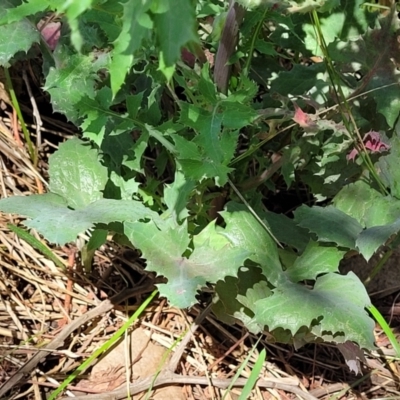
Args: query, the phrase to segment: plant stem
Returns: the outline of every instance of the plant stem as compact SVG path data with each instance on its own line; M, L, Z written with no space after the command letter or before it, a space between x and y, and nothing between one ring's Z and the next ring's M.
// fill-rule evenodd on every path
M262 17L258 23L256 28L252 36L251 43L248 55L245 66L243 69L243 73L247 76L249 71L252 58L255 46L255 43L258 36L268 10L266 7L263 13Z

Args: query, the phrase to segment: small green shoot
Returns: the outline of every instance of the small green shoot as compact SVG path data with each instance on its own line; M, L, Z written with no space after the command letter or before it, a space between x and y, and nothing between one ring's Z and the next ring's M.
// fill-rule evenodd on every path
M28 147L29 154L34 166L36 166L38 158L37 153L33 145L21 111L17 97L15 93L10 75L8 68L4 68L4 71L8 90L10 94L11 98L12 104L17 114L24 136L26 142Z
M253 367L250 375L238 399L239 400L247 400L249 397L251 392L254 388L258 379L259 379L259 375L263 367L266 357L266 351L267 350L263 349L262 350L258 357L256 362Z
M369 305L371 306L367 307L368 311L372 314L376 321L381 327L387 336L396 354L396 356L400 361L400 344L397 339L392 330L389 326L385 319L383 318L382 314L378 311L374 305Z
M227 395L232 389L234 385L237 380L241 375L243 371L249 363L251 358L257 347L257 346L261 339L261 335L255 344L254 344L246 357L240 365L232 379L230 384L226 390L222 400L225 400ZM265 360L265 350L264 348L257 359L257 362L263 358L264 356L264 359L261 364L261 367L258 362L257 364L257 368L262 368L262 364ZM250 391L251 391L254 385L253 381L246 390L247 391L250 387ZM254 379L253 373L252 375L251 373L252 379ZM259 372L258 370L257 375L258 377ZM243 391L245 390L243 387Z

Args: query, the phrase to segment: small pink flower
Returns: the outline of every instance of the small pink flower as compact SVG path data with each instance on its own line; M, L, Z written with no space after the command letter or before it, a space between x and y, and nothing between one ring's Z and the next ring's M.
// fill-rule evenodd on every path
M371 151L371 153L379 153L390 150L390 145L387 144L381 141L381 138L379 132L371 131L364 135L363 141L365 148ZM354 161L357 154L358 154L358 150L355 148L346 156L347 160L352 160Z

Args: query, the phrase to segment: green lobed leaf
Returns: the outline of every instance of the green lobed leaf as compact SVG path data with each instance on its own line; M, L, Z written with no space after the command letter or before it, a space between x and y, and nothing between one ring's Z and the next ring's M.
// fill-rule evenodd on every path
M173 140L175 144L175 148L179 151L179 158L181 159L196 160L201 161L201 157L200 148L193 141L189 140L184 137L173 133L168 134Z
M325 242L332 242L344 247L351 249L356 249L356 239L363 228L356 219L349 216L343 212L332 206L322 207L314 206L313 208L303 205L294 212L295 216L295 220L299 226L306 228L317 235L319 240Z
M400 170L398 162L400 155L400 139L396 134L390 141L391 148L389 154L381 157L378 162L378 166L379 174L384 183L390 188L391 195L400 200Z
M236 298L238 290L236 285L238 280L233 277L226 277L225 280L221 280L216 283L215 290L218 296L212 307L213 312L220 321L229 325L235 324L236 320L233 316L234 310L239 310L241 305Z
M161 49L160 54L160 69L164 74L168 80L172 77L175 63L180 57L182 47L191 41L198 41L195 28L196 24L195 9L191 0L165 0L159 3L158 8L162 3L162 8L155 13L154 17L154 21L156 29L156 33L159 43Z
M300 176L303 182L310 187L311 190L318 200L324 200L333 197L350 181L350 182L356 179L362 171L361 166L356 163L352 163L343 168L343 166L347 161L344 153L326 157L323 154L322 159L328 163L325 165L321 165L321 161L316 158L311 159L305 170L298 172L298 176Z
M31 218L35 218L41 215L48 209L61 209L67 207L67 201L62 197L51 193L47 193L42 195L20 196L14 196L0 200L0 208L3 212L19 214Z
M154 271L168 279L168 284L157 285L161 295L165 296L172 304L181 308L189 307L195 303L197 291L208 282L214 283L226 276L236 276L239 268L244 262L250 252L245 249L236 247L227 239L216 230L215 221L211 222L200 234L193 237L194 248L190 255L186 257L184 253L187 253L190 241L186 223L179 226L168 227L160 230L153 221L145 223L125 223L125 233L133 245L140 250L147 261L147 269Z
M257 84L253 80L249 79L247 75L241 74L239 79L238 86L234 92L230 93L226 100L230 102L234 102L242 104L248 103L252 104L254 98L259 90Z
M140 182L137 182L134 178L126 179L114 171L112 171L110 175L110 180L114 185L113 189L117 191L112 195L106 197L108 197L125 200L129 200L133 199L135 195L137 195L140 191Z
M133 95L128 95L126 98L126 103L129 117L132 119L136 118L139 111L140 110L143 99L143 92Z
M179 159L179 163L183 171L187 177L194 180L199 182L207 178L215 178L215 182L217 186L222 186L226 184L228 180L228 175L233 169L221 164L219 164L207 159L202 160L188 159Z
M278 251L281 263L285 270L292 267L297 259L298 255L295 251L289 248L279 248Z
M17 12L13 17L7 14L7 8L12 5L7 1L4 1L4 3L0 9L0 20L10 20L8 24L0 26L0 65L8 67L11 59L17 52L22 51L27 52L31 47L33 43L40 43L40 34L37 28L29 20L24 18L25 16L30 15L23 12ZM8 11L15 10L15 8Z
M196 131L203 134L208 135L208 139L213 141L217 143L219 134L220 134L223 116L221 110L216 107L211 111L206 110L191 104L184 102L180 103L181 110L180 114L179 123L191 128Z
M302 27L304 20L301 16L300 21L299 20L298 15L283 14L277 11L270 11L267 16L271 22L275 25L276 29L269 37L270 40L278 46L284 48L295 48L302 52L302 53L307 54L308 51L305 46L304 41L304 35ZM309 18L308 20L305 22L309 22Z
M382 198L382 195L366 183L360 180L354 183L344 186L342 190L337 194L333 200L335 207L354 218L364 227L365 227L368 222L365 218L366 213L369 208L374 207L374 205L378 199ZM380 212L379 208L375 211Z
M89 144L75 138L62 143L59 148L49 159L50 191L66 199L69 207L76 209L82 208L95 201L103 197L102 191L106 184L108 177L107 168L101 164L98 158L98 152L91 148Z
M371 304L365 288L356 275L351 272L346 276L330 273L318 278L313 289L291 282L282 283L277 289L273 290L273 295L257 301L254 306L255 320L259 323L267 326L271 330L278 328L288 329L293 336L303 327L310 328L316 336L325 340L328 336L331 342L342 343L349 341L354 341L362 347L368 349L374 349L374 322L368 315L364 308Z
M213 110L209 111L187 103L181 103L180 123L196 131L197 135L191 142L175 135L173 137L174 141L180 145L175 147L179 153L178 158L184 173L189 177L195 180L200 180L204 178L215 178L217 185L223 186L227 181L227 175L231 170L227 165L233 157L237 143L238 133L236 130L251 123L257 116L256 112L251 107L228 101L224 101L223 103L215 105ZM236 129L232 131L226 129Z
M280 72L277 78L271 82L271 93L278 93L285 96L291 95L293 96L304 95L312 92L318 94L317 101L322 103L325 102L325 96L321 97L320 94L328 91L328 87L325 76L325 67L322 62L309 67L301 65L295 64L291 70Z
M250 124L256 120L259 116L257 112L251 107L244 104L240 104L239 102L231 101L228 97L228 101L225 101L221 104L223 117L222 122L224 128L231 129L240 129Z
M261 53L263 54L272 56L277 54L276 50L275 49L275 44L271 42L267 42L261 39L257 39L255 43L255 49Z
M373 99L376 105L376 110L384 116L389 127L393 127L400 113L400 101L398 95L398 90L400 82L400 74L396 65L398 61L398 36L394 33L400 29L400 24L396 12L390 12L383 18L377 18L375 25L369 22L370 28L366 29L366 23L377 14L368 12L359 7L355 15L364 14L365 22L356 29L355 39L348 42L345 37L340 41L332 42L329 47L329 53L336 63L338 69L348 72L348 76L356 73L362 76L356 91L361 90L366 93L373 92ZM353 23L350 18L349 23Z
M103 49L108 47L108 41L102 30L95 24L87 23L86 20L86 14L84 17L80 17L79 28L79 32L80 38L77 40L81 40L81 47L80 51L85 54L92 51L94 47L97 51L97 49ZM98 52L100 56L106 52Z
M83 39L80 31L78 21L78 17L87 10L90 9L94 0L79 0L81 1L69 2L65 2L60 6L59 12L63 12L66 16L71 30L70 38L72 43L77 51L80 52L82 48L83 43Z
M78 210L72 210L68 208L66 200L56 194L48 193L50 194L26 196L15 196L5 199L0 200L0 210L9 213L15 213L32 218L24 223L25 225L35 229L49 241L57 244L62 245L75 240L79 234L91 228L97 223L108 224L112 222L137 221L143 219L148 219L159 220L158 214L147 208L139 201L127 200L101 199L89 204L85 207Z
M64 0L31 0L28 2L23 2L15 7L12 7L13 4L10 1L4 0L2 2L3 8L0 12L0 25L9 24L20 21L29 16L34 15L40 12L46 11L48 8L53 7L53 9L57 8L63 4Z
M115 128L115 130L110 132L105 135L101 144L101 149L103 154L108 156L107 159L107 164L111 170L120 171L122 165L132 164L136 161L133 149L135 143L132 137L132 130L135 127L132 121L127 120ZM144 136L149 137L145 133Z
M365 215L366 227L369 228L376 226L390 224L396 221L400 213L400 200L389 195L382 198L377 199L377 200L373 207L368 208Z
M389 127L393 127L399 116L400 110L400 100L398 94L400 82L400 73L396 65L398 58L398 35L393 32L399 32L400 24L397 14L393 9L385 18L380 20L381 29L369 29L366 34L361 40L365 40L366 58L366 64L361 72L368 71L373 71L372 77L367 75L364 80L365 90L374 90L373 98L376 102L378 112L382 114L385 118ZM385 42L385 46L381 45Z
M337 38L347 41L353 41L357 39L366 32L369 25L375 17L366 11L362 6L365 0L355 0L351 2L345 0L337 1L339 0L325 2L327 5L334 6L335 11L330 13L319 14L321 28L326 44L333 42ZM308 49L316 55L322 55L314 27L308 17L301 26L305 34L304 41ZM308 0L305 2L316 2L313 0Z
M286 279L283 272L279 258L276 244L269 234L248 210L244 205L230 201L226 206L224 211L220 213L226 222L226 229L220 233L228 238L234 245L235 247L244 248L251 252L250 259L259 265L264 275L273 285L277 285L281 281Z
M217 178L219 186L227 183L227 175L230 170L223 162L227 154L221 144L222 138L221 134L222 126L222 114L215 109L213 113L187 103L181 103L181 112L179 120L180 123L191 128L199 133L193 140L192 143L198 146L196 159L186 159L184 155L180 153L178 157L184 173L189 177L198 181L204 178ZM191 149L191 154L194 155L194 145L186 145L183 149L185 153L189 149Z
M293 265L285 271L291 281L296 282L304 280L314 280L320 274L331 272L338 272L339 264L345 253L345 251L341 251L335 247L323 247L318 242L310 241L307 247L301 255L297 257Z
M397 220L400 210L400 201L394 197L388 196L384 196L374 189L364 181L357 181L357 182L347 185L336 195L333 201L335 207L356 219L362 226L367 228L390 224Z
M165 137L164 132L161 131L148 124L145 124L143 128L146 133L147 131L147 134L155 139L165 147L169 152L173 154L177 154L177 150L175 146ZM159 128L162 129L161 125Z
M239 268L238 277L227 277L223 280L218 281L215 288L218 298L213 305L213 311L221 321L232 325L238 320L242 321L251 332L257 333L261 331L263 327L251 321L253 314L247 302L251 302L254 296L252 296L253 292L257 292L262 296L266 297L272 293L260 269L253 266L247 267Z
M115 41L119 35L121 31L120 21L119 19L123 12L123 5L119 2L113 0L109 0L102 3L97 2L96 7L86 11L84 17L86 22L94 23L98 24L99 28L104 32L110 43Z
M285 215L267 211L261 216L265 218L274 235L280 243L283 243L296 249L301 252L306 248L309 242L310 238L309 232L305 229L298 226L293 219L291 219Z
M385 117L387 122L390 127L393 127L399 116L400 112L400 100L398 95L400 82L400 74L396 69L393 78L386 76L386 79L376 79L372 80L370 86L371 90L377 88L377 94L374 98L377 104L377 111Z
M147 13L151 4L150 0L137 1L135 0L128 0L123 5L122 27L119 35L114 43L114 49L112 53L112 60L109 69L111 80L111 86L113 98L120 89L130 68L132 67L135 53L140 47L143 39L149 32L152 27L152 23Z
M394 223L382 226L374 226L365 230L361 232L356 241L356 244L360 253L364 256L364 258L368 261L372 256L381 246L385 244L390 237L395 234L398 234L400 230L400 219L397 219Z
M198 18L203 18L210 15L215 16L213 15L218 15L225 10L223 6L219 4L207 3L202 3L204 4L199 4L200 7L197 13Z
M101 57L96 61L94 54L85 55L79 54L74 54L68 47L58 45L53 54L56 61L56 67L51 67L47 76L44 90L50 92L52 104L54 112L59 112L65 114L67 118L73 122L77 122L79 116L77 106L80 100L85 97L95 99L95 85L98 78L97 71L107 63L107 57Z
M149 135L144 130L140 135L139 139L136 140L133 145L131 145L128 151L125 151L126 154L124 155L122 164L130 169L139 173L143 173L142 162L142 157L148 145Z
M104 138L108 121L110 117L110 112L109 108L112 102L112 96L111 89L106 86L96 92L94 100L85 95L84 95L76 105L76 107L79 111L80 116L83 117L83 121L80 126L83 132L83 137L91 140L100 147Z
M52 97L56 106L72 120L83 123L84 135L98 144L110 174L108 183L122 199L130 199L142 190L144 202L166 204L168 208L162 217L144 208L135 216L130 207L137 207L136 203L102 199L105 166L93 172L84 164L82 170L75 170L80 187L74 186L76 181L60 170L54 185L63 198L52 194L21 199L5 199L1 206L16 208L33 219L27 222L59 242L72 239L78 232L108 221L126 221L125 228L143 249L149 266L161 274L167 270L169 285L161 285L165 295L180 305L193 304L197 290L207 282L216 283L223 309L233 318L241 319L252 331L261 330L265 324L264 317L252 319L255 304L268 298L279 303L290 292L292 310L283 309L280 326L275 330L295 329L293 321L304 324L293 335L301 336L312 331L318 338L340 342L349 333L352 341L355 325L369 339L370 326L361 318L343 327L343 335L332 329L341 309L353 316L355 299L348 298L349 307L340 299L337 310L332 306L339 287L352 293L355 286L335 278L338 260L343 252L307 240L311 235L304 230L315 232L322 241L336 241L340 246L355 245L367 256L373 252L377 245L399 231L397 199L375 195L372 191L354 191L360 199L360 209L344 189L336 204L350 219L329 207L320 213L299 211L297 221L306 227L293 226L296 222L273 215L267 219L273 230L280 230L281 240L297 249L301 255L297 258L294 251L286 250L283 263L287 269L283 271L275 244L245 207L231 202L223 213L227 228L216 227L213 222L192 238L185 224L177 224L188 215L186 205L196 181L213 177L220 186L225 183L231 170L228 165L236 149L238 130L250 124L259 116L250 105L261 88L245 76L238 76L238 89L227 98L216 93L208 65L204 65L200 76L192 80L182 71L183 80L190 82L182 86L193 104L183 103L180 122L193 131L158 126L166 115L160 106L164 88L162 80L154 71L154 52L161 46L160 70L170 79L186 36L195 35L194 3L190 0L169 1L96 1L96 9L87 10L93 0L85 0L76 4L52 2L68 10L75 46L87 34L96 33L97 28L85 23L98 21L109 41L115 41L111 90L108 86L108 59L100 50L94 57L105 57L97 65L88 55L87 64L72 60L73 72L81 75L79 84L68 77L61 77L49 90L59 89ZM339 0L307 0L303 1L285 1L278 5L280 9L292 6L290 11L305 12L318 7L327 41L360 36L366 29L370 14L360 7L344 1L339 10ZM342 186L349 178L334 180L343 176L343 158L336 163L338 153L344 157L347 149L341 141L322 144L313 138L313 147L303 149L298 158L293 154L292 166L285 172L287 181L294 177L295 163L319 151L317 158L308 172L309 179L319 182L309 186L315 194L318 187ZM318 93L318 102L325 101L328 90L327 77L321 64L308 67L295 66L292 74L282 71L271 85L288 96ZM392 64L386 69L371 56L363 65L363 76L377 76L360 83L367 90L398 82L397 71L392 71L396 54L391 52L398 37L394 34L392 40L379 40L391 50L381 59ZM140 161L151 136L168 149L177 172L173 183L164 187L163 199L159 193L161 172L167 163L163 148L155 163L157 176L148 176ZM382 89L376 98L377 108L392 126L398 115L399 102L395 86L390 86L386 95ZM396 173L394 160L384 160L382 171L392 192L396 194ZM313 291L297 284L295 291L289 281L311 280L328 271L326 277L319 277ZM255 43L261 63L274 46L257 39ZM306 25L304 34L296 37L313 49L317 45L313 33ZM54 54L57 70L68 66L68 55L58 51ZM361 38L375 49L380 37L373 29ZM31 0L22 4L19 13L33 6L49 7L48 0ZM93 182L101 169L99 185L84 187L85 172ZM123 89L115 96L125 79L127 71L136 64L139 71L133 70ZM328 129L330 121L316 120L319 130ZM280 46L293 49L308 57L302 46ZM136 172L143 173L143 189L135 179ZM312 312L303 314L302 295ZM193 11L188 24L175 24ZM268 15L278 29L286 16L278 20ZM150 41L153 30L159 39L159 44ZM267 0L262 3L275 7L277 1ZM254 132L246 129L245 135L251 140ZM277 120L268 122L272 133ZM90 84L85 80L87 71L91 71ZM277 307L274 318L278 319L282 309ZM299 34L287 24L291 36ZM309 184L300 171L296 176ZM95 154L98 168L97 152L93 150L87 160ZM356 304L362 316L364 305ZM77 16L84 25L78 30ZM165 19L154 26L152 20ZM361 41L351 41L355 49ZM69 104L70 85L73 103ZM277 286L272 293L270 282ZM126 115L117 114L122 107ZM57 168L57 157L51 166ZM147 103L147 110L138 110ZM341 25L344 16L348 23ZM345 72L343 81L350 78ZM135 82L132 76L141 75ZM100 240L106 237L103 229ZM290 23L297 18L287 18ZM365 226L373 228L360 231ZM143 39L149 39L143 47ZM358 221L359 227L350 217Z
M205 100L211 104L215 104L217 101L217 94L216 87L210 75L210 67L209 63L205 63L201 71L199 82L198 86L199 92L203 97L204 95Z
M194 190L195 186L195 182L191 180L187 180L181 171L175 171L175 178L173 183L165 186L164 191L164 201L168 208L167 212L164 214L164 218L170 215L178 222L182 221L183 219L188 217L189 213L186 207L189 197L190 193Z

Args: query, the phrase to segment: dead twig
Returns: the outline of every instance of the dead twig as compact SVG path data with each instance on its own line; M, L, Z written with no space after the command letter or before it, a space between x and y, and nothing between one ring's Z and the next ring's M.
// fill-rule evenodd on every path
M188 376L181 375L168 371L164 371L158 375L155 381L153 376L148 377L130 384L129 390L131 395L137 394L146 390L152 385L153 388L164 385L182 384L199 385L209 385L208 377ZM282 390L293 393L306 400L317 400L317 398L300 389L299 384L297 379L289 378L265 378L258 380L256 386L264 388L273 388ZM91 395L76 396L75 400L114 400L125 399L127 391L126 384L122 388L106 393L102 393ZM231 379L212 379L212 385L225 390L231 383ZM242 387L247 383L248 379L244 378L238 378L233 385L236 387ZM67 396L60 399L67 400Z
M249 336L249 332L248 332L244 335L235 343L219 358L212 363L207 369L210 371L222 361L230 354L241 344L243 343L245 339Z
M228 83L232 66L228 64L229 59L232 55L236 47L238 40L239 27L245 14L245 10L242 6L231 0L229 9L224 26L218 48L215 60L214 75L214 80L219 90L223 93L227 93Z
M174 372L178 365L184 351L191 338L202 322L210 312L212 306L211 302L196 318L189 330L185 335L172 356L166 368L164 369Z

